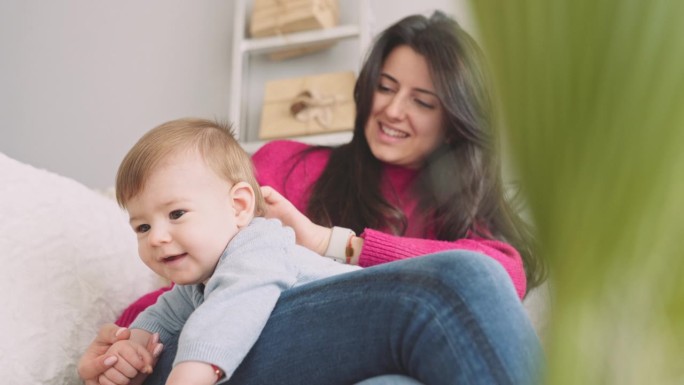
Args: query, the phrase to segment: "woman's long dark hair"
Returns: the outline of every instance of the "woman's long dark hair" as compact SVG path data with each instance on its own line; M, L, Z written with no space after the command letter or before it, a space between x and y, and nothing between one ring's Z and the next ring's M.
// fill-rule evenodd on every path
M446 142L430 156L419 173L415 192L423 212L432 213L427 222L432 224L437 239L449 241L464 237L470 232L483 237L504 240L521 252L527 275L529 288L538 285L544 278L543 264L535 258L532 236L528 226L511 206L505 196L501 175L498 147L494 133L492 104L483 56L476 42L453 20L440 12L436 12L430 17L415 15L404 18L385 30L375 41L356 82L354 96L357 111L353 138L350 143L334 148L326 168L314 186L306 214L315 222L329 226L335 225L348 227L359 233L365 228L387 228L397 235L402 235L406 227L406 216L384 198L380 190L382 164L371 152L364 131L371 112L374 96L384 61L394 48L405 44L426 58L445 116Z

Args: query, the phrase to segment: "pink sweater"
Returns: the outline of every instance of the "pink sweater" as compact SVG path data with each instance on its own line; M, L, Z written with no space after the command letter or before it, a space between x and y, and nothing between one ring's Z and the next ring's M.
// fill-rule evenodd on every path
M410 194L410 186L417 175L416 171L389 165L384 167L381 188L386 199L401 209L407 217L409 225L405 236L401 237L388 234L385 229L365 229L361 236L365 240L358 264L365 267L406 258L424 255L448 250L459 249L479 252L495 259L503 266L508 273L520 298L524 296L526 289L526 277L521 258L518 252L510 245L501 241L472 237L451 242L435 240L433 231L425 226L421 216L416 214L417 202ZM308 145L291 141L281 140L268 143L255 153L252 158L256 168L259 184L273 187L294 204L300 211L305 212L312 186L322 173L329 159L330 151L317 151L307 154L305 159L297 164L295 155L308 147Z
M430 254L442 251L458 249L478 252L486 255L498 261L508 273L520 298L524 296L526 289L526 277L521 258L518 252L510 245L501 241L472 237L451 242L435 240L433 231L424 224L421 216L416 214L417 202L410 195L410 186L417 175L416 171L389 165L383 169L382 192L390 202L401 209L408 218L408 227L405 236L401 237L388 234L381 229L365 229L361 236L365 240L358 264L365 267L402 259ZM309 154L293 168L296 161L294 156L309 145L291 141L281 140L268 143L255 153L252 158L257 172L257 178L260 184L273 187L294 204L301 212L305 212L310 194L311 187L320 176L329 159L330 151L317 151ZM165 288L147 294L128 307L116 322L119 326L127 326L147 307L155 303L159 295L169 288Z

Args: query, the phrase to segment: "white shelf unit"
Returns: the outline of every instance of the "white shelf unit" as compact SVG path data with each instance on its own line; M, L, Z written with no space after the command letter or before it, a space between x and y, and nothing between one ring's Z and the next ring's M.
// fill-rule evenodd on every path
M316 43L332 42L349 39L358 39L358 51L351 53L361 60L370 42L370 25L371 21L369 0L339 0L340 6L356 6L358 16L356 22L348 23L343 20L335 27L262 38L247 38L247 21L250 16L248 7L250 0L235 0L232 57L231 92L229 116L235 130L236 136L248 153L254 153L265 141L249 139L247 133L256 132L259 128L255 122L248 122L246 118L247 112L247 90L250 86L249 81L250 57L254 55L262 55L290 48L295 48ZM307 143L331 145L344 143L351 138L351 132L342 132L327 134L305 136L290 138ZM290 65L286 60L276 64L284 66Z

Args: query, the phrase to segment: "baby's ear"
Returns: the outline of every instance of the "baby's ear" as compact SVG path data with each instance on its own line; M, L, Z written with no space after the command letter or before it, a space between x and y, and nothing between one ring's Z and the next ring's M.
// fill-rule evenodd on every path
M235 210L235 218L238 227L243 227L248 225L254 217L255 203L256 200L254 191L250 184L243 182L238 182L231 188L230 193L233 206Z

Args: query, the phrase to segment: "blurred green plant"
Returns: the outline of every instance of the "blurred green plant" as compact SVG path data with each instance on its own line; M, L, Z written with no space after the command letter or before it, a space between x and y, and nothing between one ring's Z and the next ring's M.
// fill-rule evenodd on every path
M471 3L486 53L490 60L502 112L503 128L515 170L537 227L543 255L549 264L553 306L550 326L545 341L548 363L545 384L684 384L684 0L475 0Z

